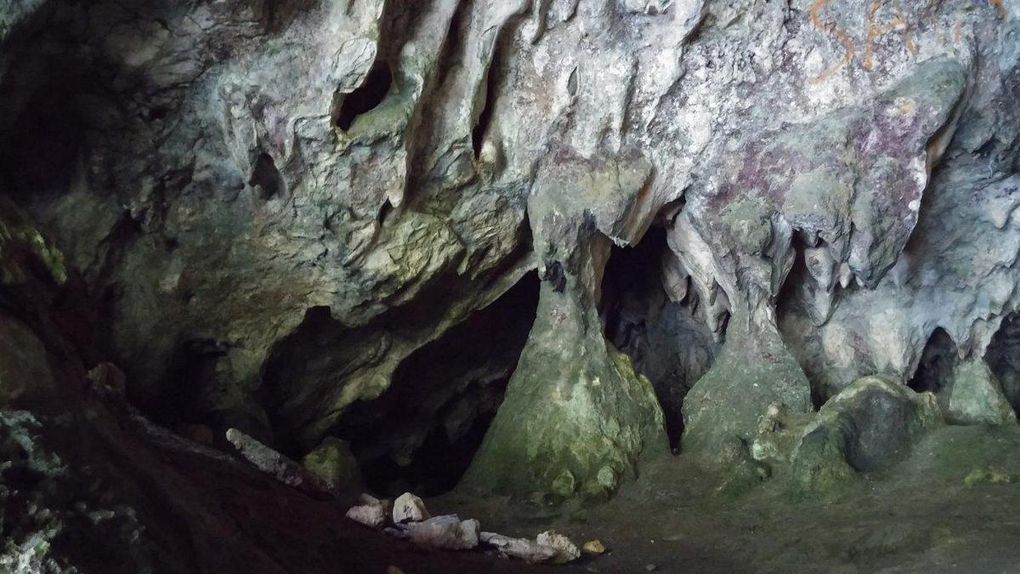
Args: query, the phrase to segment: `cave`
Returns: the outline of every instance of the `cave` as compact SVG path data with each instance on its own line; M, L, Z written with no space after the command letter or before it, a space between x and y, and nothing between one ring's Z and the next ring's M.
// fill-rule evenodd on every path
M1020 416L1020 316L1012 314L1005 317L987 349L985 355L985 360L1000 382L1004 394L1016 413Z
M342 130L346 131L350 129L358 117L372 110L381 104L390 90L393 82L393 76L390 66L384 61L377 61L370 70L362 84L350 93L342 97L339 104L334 103L333 121L336 126Z
M421 492L425 497L443 494L455 486L467 468L500 404L534 321L538 298L538 276L532 271L498 299L407 357L394 372L391 384L378 398L355 403L334 433L349 442L367 484L374 491L389 496L397 496L406 491Z
M663 288L663 257L673 257L666 242L666 231L661 227L652 227L637 245L630 247L613 246L604 273L599 308L607 341L630 357L638 371L652 382L664 413L667 433L672 448L677 450L684 428L681 408L687 391L710 367L719 346L697 311L697 294L692 290L682 302L671 301Z
M819 2L619 0L582 2L231 0L212 2L23 0L0 7L0 574L97 574L317 574L491 572L1015 572L1020 536L1014 526L1020 502L1020 224L1020 110L1017 106L1016 2Z
M926 392L939 393L946 385L959 361L957 346L947 332L940 327L933 331L926 344L915 372L909 383L910 388L918 392Z

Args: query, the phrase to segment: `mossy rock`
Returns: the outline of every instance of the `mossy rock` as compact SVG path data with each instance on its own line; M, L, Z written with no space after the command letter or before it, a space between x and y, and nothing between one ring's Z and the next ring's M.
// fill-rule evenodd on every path
M881 377L873 376L857 380L828 402L821 408L815 421L806 427L792 459L792 476L795 487L805 493L823 494L831 492L852 481L862 472L884 470L907 456L911 447L929 430L943 424L942 413L931 393L916 393L898 382Z
M947 383L937 394L939 402L949 422L955 424L982 424L991 425L1016 424L1016 416L1009 402L1004 395L1001 385L996 377L982 359L978 359L963 362L955 366Z
M635 476L640 459L651 453L668 453L663 417L650 382L636 373L627 357L606 346L595 311L581 308L569 293L556 292L551 284L543 283L537 319L517 369L509 384L507 395L462 484L468 488L554 502L571 499L602 500L614 493L623 479Z
M322 481L332 492L337 493L352 489L360 483L360 476L356 460L347 443L334 437L327 437L317 448L306 455L301 462L306 471Z
M774 327L768 325L752 327L742 318L734 317L730 322L727 339L713 366L691 389L684 401L683 413L686 426L682 442L683 452L692 454L710 465L729 465L734 462L721 454L730 451L724 446L736 438L749 445L757 433L760 418L772 404L782 405L791 413L802 413L811 411L810 388L808 380L792 355L788 352Z

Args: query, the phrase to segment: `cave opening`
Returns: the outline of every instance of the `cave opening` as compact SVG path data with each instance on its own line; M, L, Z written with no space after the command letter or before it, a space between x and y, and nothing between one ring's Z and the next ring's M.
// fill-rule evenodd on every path
M910 388L917 392L927 392L938 393L946 384L959 360L957 346L951 337L943 328L939 327L934 330L929 338L913 376L908 384Z
M284 179L271 156L265 153L261 153L256 160L253 167L252 174L249 181L249 185L256 189L260 199L267 200L271 198L285 195L286 189L286 184Z
M350 93L342 97L342 102L334 106L334 125L345 131L350 129L358 117L378 107L383 101L391 89L393 82L393 75L388 63L378 58L360 86Z
M5 192L16 200L23 201L30 205L35 200L45 200L62 195L71 187L82 146L85 142L86 127L81 115L76 108L75 99L68 97L64 87L45 86L37 91L17 117L9 132L11 139L0 146L0 175L4 182Z
M664 413L671 448L677 449L684 429L682 406L687 393L697 380L708 371L719 349L719 344L714 339L704 320L699 316L697 295L691 290L681 302L671 301L663 286L663 262L665 257L675 257L668 248L666 230L660 227L652 227L638 244L632 247L613 246L604 274L599 308L607 341L630 357L636 370L651 381Z
M537 312L539 289L537 272L530 272L498 299L415 352L402 362L395 372L390 386L376 399L358 402L350 406L334 433L349 442L367 487L383 496L396 496L407 490L423 496L434 496L452 490L466 471L501 403L507 386L522 353Z
M1020 416L1020 314L1015 313L1006 317L1002 322L998 331L994 334L985 354L985 360L990 369L1000 382L1004 394L1015 412Z
M477 117L475 124L472 130L472 146L476 160L480 156L486 133L492 120L496 94L498 89L498 82L496 72L494 68L498 62L494 61L490 67L486 80L483 106Z

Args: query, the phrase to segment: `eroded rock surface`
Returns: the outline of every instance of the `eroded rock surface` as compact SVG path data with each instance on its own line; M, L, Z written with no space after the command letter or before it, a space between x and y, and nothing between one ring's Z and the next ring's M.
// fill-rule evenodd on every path
M903 392L925 368L925 349L944 332L960 362L939 398L951 421L1012 423L1020 406L1020 366L1016 365L1020 226L1020 109L1020 5L1016 0L885 3L867 0L601 1L227 0L215 3L34 0L0 5L0 406L45 412L61 387L88 386L82 374L105 361L123 369L126 400L168 426L206 425L219 437L230 427L288 459L300 460L332 438L347 441L367 480L396 493L443 464L453 469L434 488L448 490L471 464L464 485L538 500L605 499L668 446L666 422L681 451L725 467L773 456L751 451L768 408L777 404L795 419L820 406L822 421L859 378L882 374ZM654 263L630 268L606 264L613 252L665 237ZM625 303L607 273L639 272L662 285ZM448 461L435 455L446 448L461 453Z

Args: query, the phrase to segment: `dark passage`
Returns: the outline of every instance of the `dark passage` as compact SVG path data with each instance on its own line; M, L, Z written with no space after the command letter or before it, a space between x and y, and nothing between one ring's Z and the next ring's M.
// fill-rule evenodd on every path
M697 313L697 298L692 291L682 303L671 302L662 286L662 259L670 255L664 229L653 227L638 245L632 248L614 247L605 271L599 309L604 323L607 340L631 357L637 371L650 378L665 414L667 431L672 447L677 447L684 427L681 408L688 390L710 367L718 349L704 321Z
M1013 314L1004 319L999 329L994 336L986 352L985 360L1002 385L1003 392L1015 411L1020 415L1020 315Z
M273 197L285 195L286 189L286 184L273 159L267 153L262 153L256 160L250 180L249 185L253 186L258 192L260 198L264 200L269 199Z
M389 66L385 61L377 60L361 86L345 96L338 108L334 110L334 124L342 130L349 130L358 116L368 112L375 108L384 100L392 85L393 77Z
M958 361L958 353L956 344L945 330L941 328L936 328L931 335L926 345L914 376L909 383L910 388L918 392L929 392L937 393L944 387Z
M539 280L533 271L499 299L406 359L397 370L390 388L377 399L355 403L345 415L336 434L349 441L367 486L381 495L398 495L408 490L424 496L435 496L454 487L468 467L502 401L506 386L516 366L534 320L538 301Z

